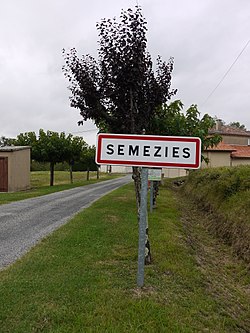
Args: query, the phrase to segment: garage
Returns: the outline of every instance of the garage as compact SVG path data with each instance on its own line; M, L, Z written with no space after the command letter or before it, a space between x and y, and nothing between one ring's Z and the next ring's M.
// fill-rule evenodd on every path
M30 189L30 147L26 146L6 146L4 147L0 147L0 192L13 192Z

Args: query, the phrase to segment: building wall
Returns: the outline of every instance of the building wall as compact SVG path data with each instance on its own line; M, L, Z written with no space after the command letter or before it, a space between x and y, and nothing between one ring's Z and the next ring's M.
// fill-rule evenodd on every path
M202 168L211 167L232 166L231 165L231 159L230 152L226 152L216 151L210 152L204 152L204 156L209 158L209 163L207 164L204 162L202 162Z
M164 177L169 178L182 177L187 175L187 171L185 169L173 168L163 168L162 171ZM103 172L122 173L132 173L132 167L126 166L111 166L111 172L110 170L110 166L108 165L101 165L100 171Z
M0 151L0 156L8 157L8 190L9 192L13 192L23 190L30 188L30 148L26 149L17 150L19 149L17 149L9 151Z
M247 137L241 136L226 136L222 135L223 141L222 139L223 143L227 144L244 145L248 145L248 141L249 137L245 136Z
M9 175L10 183L9 187L9 191L14 191L25 190L29 188L30 188L30 149L26 149L24 150L20 150L15 152L12 156L12 162L10 166L11 169Z
M128 166L124 166L112 165L113 166L107 165L101 165L100 170L102 172L120 173L132 173L132 167Z
M187 173L186 169L172 168L163 168L162 171L164 175L164 178L170 178L183 177L187 175Z
M250 158L233 158L232 161L232 166L245 165L250 165Z

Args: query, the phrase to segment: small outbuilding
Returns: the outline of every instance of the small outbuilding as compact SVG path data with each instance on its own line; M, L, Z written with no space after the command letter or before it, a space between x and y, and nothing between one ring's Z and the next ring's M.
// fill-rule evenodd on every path
M18 191L30 189L30 150L31 148L27 146L7 146L3 147L0 147L0 192L14 192Z

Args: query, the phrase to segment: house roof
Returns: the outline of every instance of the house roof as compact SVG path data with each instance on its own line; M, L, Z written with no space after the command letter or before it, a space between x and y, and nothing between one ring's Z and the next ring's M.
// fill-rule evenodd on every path
M205 151L222 152L226 152L231 153L231 157L234 158L250 158L250 146L238 145L230 144L226 144L221 142L216 146L212 147L208 147Z
M227 152L232 152L238 149L232 146L234 145L227 144L220 142L217 146L209 147L206 149L204 150L209 151Z
M236 150L232 152L231 156L233 157L231 158L250 158L250 146L244 146L236 145L232 145Z
M231 126L225 125L221 125L219 129L215 129L217 128L215 127L209 130L209 133L212 134L226 135L231 136L242 136L249 137L250 139L250 131L238 128Z
M28 149L32 149L31 148L30 146L3 146L5 147L0 147L0 152L10 152L22 150Z

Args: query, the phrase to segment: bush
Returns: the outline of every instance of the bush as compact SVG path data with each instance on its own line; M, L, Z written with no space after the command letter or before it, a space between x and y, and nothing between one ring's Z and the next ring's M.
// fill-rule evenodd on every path
M50 171L50 164L47 162L38 162L33 160L31 163L31 171ZM69 171L69 167L68 163L64 162L65 163L59 163L55 164L55 171Z

